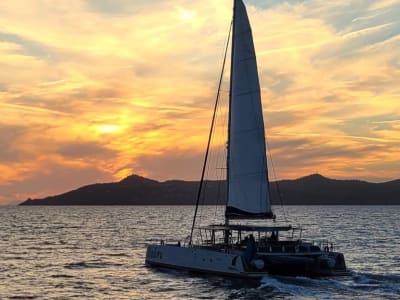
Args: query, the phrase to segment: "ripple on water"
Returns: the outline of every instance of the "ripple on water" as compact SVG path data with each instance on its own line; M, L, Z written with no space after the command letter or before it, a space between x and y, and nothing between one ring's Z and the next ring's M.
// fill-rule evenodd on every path
M110 267L123 266L121 265L123 264L110 262L96 261L87 262L83 261L79 261L81 262L74 262L64 265L64 268L69 269L76 269L95 268L106 268Z
M355 272L347 278L332 278L316 279L297 277L266 276L259 282L245 282L241 280L173 271L162 271L146 268L144 262L146 245L151 241L183 239L189 234L193 207L144 207L14 207L0 208L0 241L0 299L80 299L84 298L103 299L263 299L268 298L285 299L398 299L400 292L400 281L399 244L392 236L400 229L400 206L390 207L297 206L284 207L292 224L301 224L305 230L303 235L313 241L328 237L345 255L348 266ZM223 222L223 216L215 221L215 207L201 207L202 223ZM277 208L275 212L279 215L281 208Z
M73 275L63 274L52 274L54 275L50 275L50 277L55 278L74 278L74 277Z

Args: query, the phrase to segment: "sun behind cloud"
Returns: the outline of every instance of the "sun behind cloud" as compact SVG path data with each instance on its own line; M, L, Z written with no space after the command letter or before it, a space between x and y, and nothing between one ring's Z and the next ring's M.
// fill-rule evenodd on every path
M131 173L137 173L157 179L198 179L204 154L221 64L232 12L232 0L114 1L112 6L102 1L28 1L0 1L0 191L0 203L14 203L26 196L38 197L62 192L89 183L119 180ZM400 121L400 42L400 1L375 0L367 2L353 0L334 2L313 0L297 1L275 1L245 0L252 25L259 69L266 129L277 175L275 179L300 177L317 171L326 176L382 181L400 177L399 139ZM226 142L223 129L214 142L222 150ZM222 90L223 99L228 99L229 81L225 75Z
M103 124L101 125L96 125L96 128L99 133L107 134L111 134L120 132L121 130L121 126L117 125L109 124Z
M184 21L186 21L188 22L193 20L196 16L196 12L185 9L181 7L179 9L179 18Z

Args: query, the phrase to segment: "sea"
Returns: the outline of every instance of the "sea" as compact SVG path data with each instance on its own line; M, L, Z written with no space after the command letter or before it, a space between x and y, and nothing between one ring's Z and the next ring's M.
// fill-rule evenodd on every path
M289 223L302 228L302 238L314 241L329 239L334 245L335 249L344 253L347 265L352 271L351 276L319 278L272 276L265 276L261 280L251 281L160 269L149 268L144 265L146 245L164 240L184 240L190 232L194 210L191 206L9 206L0 208L0 299L400 299L400 206L281 206L273 208L279 220L276 224ZM204 206L200 208L198 222L202 224L222 222L223 207Z

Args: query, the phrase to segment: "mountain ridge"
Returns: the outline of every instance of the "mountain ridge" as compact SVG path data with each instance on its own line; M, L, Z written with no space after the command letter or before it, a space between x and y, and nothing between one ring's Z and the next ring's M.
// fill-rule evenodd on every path
M118 182L104 183L97 183L83 186L61 194L38 199L28 199L18 205L195 205L199 182L195 181L173 180L159 181L133 174ZM366 181L330 179L319 174L313 174L295 179L275 181L270 183L272 204L301 205L400 205L400 179L379 183L371 183ZM224 204L226 197L226 181L205 181L206 187L202 203L206 205Z

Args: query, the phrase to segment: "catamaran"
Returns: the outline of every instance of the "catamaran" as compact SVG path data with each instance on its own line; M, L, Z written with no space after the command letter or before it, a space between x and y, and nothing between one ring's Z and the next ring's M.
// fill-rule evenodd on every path
M242 0L234 0L233 11L233 18L230 29L211 127L202 173L190 236L185 242L169 243L162 241L156 244L148 245L146 255L146 266L161 267L239 277L257 278L270 274L313 276L346 275L349 273L342 253L335 252L331 243L325 241L319 244L302 240L301 231L291 225L279 226L267 225L269 221L276 219L271 207L271 198L267 164L265 133L256 58L251 28L245 6ZM231 34L231 58L228 133L226 169L227 194L224 223L196 227L196 220L201 192L203 188L204 176L219 96L229 41ZM195 230L199 238L194 239ZM255 223L249 225L249 219ZM237 222L246 221L246 225ZM294 233L300 231L299 237ZM281 239L285 233L288 237Z

